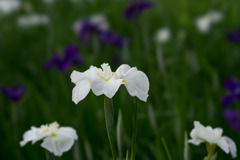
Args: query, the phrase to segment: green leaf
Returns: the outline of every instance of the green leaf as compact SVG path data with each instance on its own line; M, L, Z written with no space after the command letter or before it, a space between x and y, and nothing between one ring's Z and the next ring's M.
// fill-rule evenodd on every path
M187 133L185 130L184 143L184 160L189 160L189 149L188 138Z
M117 128L117 142L118 150L121 160L122 158L122 153L124 145L124 130L122 116L121 110L119 109L118 117Z
M152 127L155 132L157 131L157 126L156 117L154 112L153 107L150 103L148 106L148 114L150 122L150 123Z
M126 155L126 160L130 160L128 152L128 149Z
M212 157L211 156L209 160L216 160L217 158L217 151Z
M168 159L168 160L172 160L171 156L166 143L164 138L162 136L161 140L162 138L162 142L167 155Z
M109 97L105 97L104 102L104 108L105 116L106 128L109 141L112 153L113 159L114 160L116 160L116 153L114 143L113 137L113 133L114 117L114 109L112 99L108 98Z
M138 98L134 97L134 104L133 119L133 124L132 133L132 137L131 152L131 160L135 160L136 149L136 145L137 131L137 118L138 110L137 99Z
M93 155L90 144L89 143L87 139L84 141L84 147L86 156L88 160L93 160Z
M205 160L216 160L217 158L217 151L216 153L212 155L208 155L208 156L203 159Z

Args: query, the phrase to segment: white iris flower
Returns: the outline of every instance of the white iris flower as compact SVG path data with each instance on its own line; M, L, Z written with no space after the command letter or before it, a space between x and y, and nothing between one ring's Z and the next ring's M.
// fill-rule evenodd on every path
M228 137L224 136L222 136L223 131L221 128L217 128L213 129L213 128L209 126L205 127L197 121L194 121L194 128L191 132L190 135L192 139L188 140L188 142L194 144L194 145L198 145L203 142L206 142L210 144L211 145L216 145L220 147L225 153L229 153L230 152L233 158L237 157L237 151L236 146L233 140Z
M122 64L116 71L116 77L119 77L117 78L122 79L124 85L131 96L135 96L139 98L141 100L146 102L147 101L149 86L149 82L148 78L144 72L140 71L135 67L132 67L132 68L128 65L126 64Z
M55 122L48 125L43 125L39 128L33 127L31 127L31 129L25 132L23 136L23 140L20 143L21 146L23 146L27 143L31 141L32 143L33 144L38 141L42 139L43 139L43 143L40 145L44 148L51 152L56 156L61 156L63 152L70 150L74 143L74 141L78 139L78 137L75 130L73 128L69 127L59 127L59 123Z
M1 13L6 14L8 14L19 9L20 9L21 5L21 1L19 0L0 0L0 15Z
M156 35L155 39L156 37L156 42L160 44L161 44L165 43L169 41L171 37L171 32L169 28L165 27L166 28L162 28L157 31Z
M19 16L17 20L18 25L23 28L37 26L44 25L48 25L50 22L50 20L48 16L43 14L28 14L30 15Z
M197 18L195 22L196 26L200 32L204 33L204 34L208 33L212 24L220 22L222 20L222 16L223 17L221 12L215 11L213 10L202 16Z
M146 75L142 71L138 71L136 67L131 68L131 67L125 64L120 66L117 70L116 72L113 72L108 64L105 63L101 65L102 69L91 66L87 71L83 72L73 71L70 77L71 77L72 82L76 84L76 85L73 89L72 95L72 99L76 104L80 101L86 97L90 90L92 90L94 94L98 96L100 95L104 95L108 97L108 98L112 98L115 94L121 85L121 83L125 85L130 95L138 97L140 100L145 101L147 100L149 87L149 81Z
M107 19L104 15L100 14L97 14L93 15L86 20L88 21L92 24L96 26L101 30L103 31L107 31L109 28L109 24ZM81 29L83 25L83 22L87 19L78 19L75 23L74 21L73 28L74 31L77 35Z

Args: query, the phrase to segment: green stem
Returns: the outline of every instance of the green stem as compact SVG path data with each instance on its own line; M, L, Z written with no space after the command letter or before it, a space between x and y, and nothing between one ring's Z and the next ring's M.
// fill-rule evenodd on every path
M114 109L112 99L109 98L105 96L104 103L105 120L106 124L106 128L109 141L112 153L113 159L114 160L116 160L116 153L114 143L113 137L113 133L114 117Z
M203 159L205 160L209 160L216 159L216 156L218 155L215 154L216 144L210 144L206 142L206 146L208 153L208 155Z
M138 98L134 97L134 104L133 119L133 124L132 137L131 152L131 160L135 160L136 145L137 129L137 114L138 112L137 99Z
M168 160L172 160L171 156L166 143L164 138L162 136L162 142L167 155L168 159Z
M60 160L60 158L59 157L55 157L53 154L46 150L45 149L46 160Z
M19 127L19 107L20 107L17 103L13 103L11 107L11 113L12 111L11 115L12 113L11 117L12 115L12 121L13 125L16 135L15 137L18 142L20 136Z

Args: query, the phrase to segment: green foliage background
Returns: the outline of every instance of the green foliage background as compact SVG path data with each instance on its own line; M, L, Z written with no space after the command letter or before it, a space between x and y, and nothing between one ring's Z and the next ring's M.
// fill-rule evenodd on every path
M137 141L137 160L167 160L161 138L164 137L173 160L183 160L184 138L184 132L189 133L193 127L193 121L198 120L204 125L224 128L224 134L232 138L236 142L238 149L240 145L239 133L233 132L223 116L223 107L221 103L221 98L226 93L223 87L224 80L231 76L239 77L240 53L239 43L234 44L227 41L226 36L227 31L236 29L240 24L239 18L240 12L240 2L233 0L205 0L201 1L193 0L155 0L156 6L152 9L145 12L140 18L133 21L127 21L122 14L130 1L124 0L84 0L74 3L67 0L56 1L51 5L47 5L39 0L23 0L22 4L29 3L32 9L28 11L24 8L9 15L0 15L0 85L10 85L17 81L27 84L27 90L23 99L17 103L10 102L2 93L0 97L0 159L24 160L28 159L41 160L45 158L44 149L40 147L40 142L34 145L28 144L21 149L19 143L22 139L23 133L31 127L56 121L62 126L70 126L76 129L79 137L78 141L70 151L63 154L62 159L87 160L111 159L111 155L104 122L103 105L104 96L96 97L92 92L76 106L71 100L73 84L70 79L70 75L73 70L84 71L91 65L99 67L103 62L108 62L114 71L118 66L112 64L112 55L117 54L122 58L122 62L138 68L146 73L150 81L149 99L147 103L140 102L138 134ZM93 44L85 45L81 44L78 36L73 33L72 25L77 19L99 13L104 14L109 21L111 28L119 34L130 38L130 45L126 48L118 48L99 42L97 46ZM56 51L61 52L68 43L78 43L86 60L83 65L75 66L63 74L55 68L48 72L42 66ZM113 98L115 113L115 125L117 121L118 109L121 107L125 132L125 140L124 155L130 148L133 100L123 86ZM216 9L223 13L223 20L218 24L212 26L210 33L203 35L196 28L194 22L197 17L212 9ZM32 13L44 13L50 16L52 22L47 26L40 26L24 29L17 26L17 18L21 15L31 14ZM157 62L156 54L158 45L154 39L156 31L163 26L169 27L172 32L171 40L162 46L165 66L165 72L160 68ZM202 159L206 154L205 147L202 143L200 147L190 145L190 160ZM226 155L222 150L218 149L218 160L232 159L230 155Z

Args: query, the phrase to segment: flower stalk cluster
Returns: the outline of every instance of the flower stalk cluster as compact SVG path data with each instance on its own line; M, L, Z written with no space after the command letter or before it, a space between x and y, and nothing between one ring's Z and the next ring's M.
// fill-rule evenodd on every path
M83 72L73 71L71 75L71 81L77 85L73 89L73 94L72 99L76 104L86 97L88 93L92 90L94 94L98 96L101 95L105 95L104 106L105 120L106 124L106 128L111 150L112 152L113 160L116 160L116 154L113 135L114 117L114 109L113 105L112 98L116 93L119 88L123 83L131 96L134 96L135 100L134 106L133 121L132 139L131 150L131 160L135 160L135 154L137 131L137 97L141 100L146 102L148 95L149 85L149 81L147 77L143 72L138 70L135 66L131 68L129 65L124 64L119 67L116 72L112 72L110 67L107 63L101 64L101 69L94 66L91 66L87 71Z

